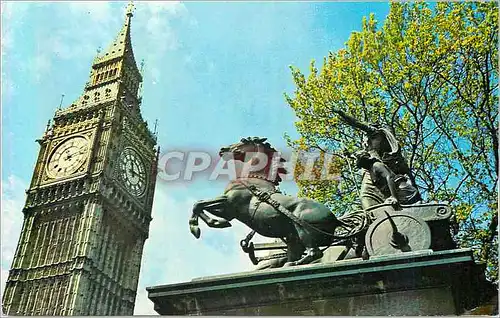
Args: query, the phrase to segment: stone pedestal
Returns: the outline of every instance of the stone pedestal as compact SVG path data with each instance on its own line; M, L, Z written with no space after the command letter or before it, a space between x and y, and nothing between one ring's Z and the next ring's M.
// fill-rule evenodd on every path
M340 315L345 316L362 315L367 316L386 315L456 315L476 306L484 286L483 267L474 262L472 251L468 249L458 249L446 251L434 252L429 250L376 257L366 260L357 259L292 267L249 272L196 279L190 282L152 287L147 288L150 300L154 302L156 311L163 315Z

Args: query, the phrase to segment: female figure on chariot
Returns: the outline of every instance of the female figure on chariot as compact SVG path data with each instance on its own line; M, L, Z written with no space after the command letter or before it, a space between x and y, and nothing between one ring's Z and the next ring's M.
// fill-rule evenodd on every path
M350 116L339 110L333 110L334 113L338 114L345 123L353 128L358 129L366 133L365 146L364 151L357 153L356 157L357 161L357 166L364 169L362 179L360 197L362 208L366 209L374 205L383 204L387 200L391 203L412 204L422 200L418 190L415 186L414 178L400 148L399 143L391 129L375 124L366 124Z

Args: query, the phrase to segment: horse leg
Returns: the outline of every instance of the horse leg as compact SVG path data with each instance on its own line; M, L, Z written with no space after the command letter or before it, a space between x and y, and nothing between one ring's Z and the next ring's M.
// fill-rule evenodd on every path
M323 257L323 252L317 247L308 247L305 249L306 255L304 256L300 259L296 261L295 261L293 265L299 265L308 264L314 261Z
M200 212L203 213L202 211L197 211L193 210L193 212L189 220L189 225L190 231L197 239L200 237L201 233L201 231L198 225L199 225L198 219L199 215Z
M218 219L212 218L207 215L203 212L201 212L200 211L199 216L209 227L214 228L222 228L231 227L231 223L228 220L224 219ZM211 211L209 210L208 210L209 212Z
M255 269L260 270L272 268L276 268L283 267L283 265L287 262L288 258L286 257L281 257L283 258L274 259L264 263L256 267L258 268Z
M223 212L225 211L227 200L227 196L222 196L211 200L202 201L201 204L203 205L199 214L200 218L210 227L215 228L222 228L231 227L231 224ZM219 217L220 219L211 218L202 211L204 210Z
M316 260L321 258L323 256L323 252L319 248L317 243L315 239L316 234L311 233L303 228L299 225L295 224L295 227L297 231L298 237L300 241L305 248L305 255L294 261L291 265L299 265L308 264Z
M227 201L227 196L222 196L211 200L202 200L198 201L194 204L191 217L189 221L190 230L193 235L197 238L199 238L201 234L201 231L198 226L198 218L201 218L209 227L216 228L221 228L230 227L231 225L228 220L224 219L214 219L203 212L206 210L209 212L220 211L224 209Z
M296 234L296 233L293 234L288 236L286 240L287 248L287 254L288 258L286 263L283 265L284 267L288 266L292 266L296 265L296 261L301 259L302 255L304 251L304 247Z

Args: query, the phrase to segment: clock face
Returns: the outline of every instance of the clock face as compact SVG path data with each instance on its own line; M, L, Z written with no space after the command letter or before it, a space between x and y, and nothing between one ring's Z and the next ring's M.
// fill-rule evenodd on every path
M49 159L47 167L47 174L53 178L62 178L70 175L79 169L85 161L87 157L89 146L89 142L87 138L79 136L68 139L59 145L57 147L52 153Z
M126 148L121 152L119 160L119 173L120 177L128 191L133 195L139 197L143 195L145 191L146 187L146 178L145 167L143 162L136 152L131 148Z

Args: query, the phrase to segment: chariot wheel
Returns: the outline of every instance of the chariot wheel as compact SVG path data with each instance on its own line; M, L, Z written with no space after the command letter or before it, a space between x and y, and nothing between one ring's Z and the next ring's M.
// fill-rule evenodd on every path
M431 236L430 229L425 221L418 217L400 212L396 212L392 214L385 212L385 216L380 217L373 222L368 229L365 238L365 243L369 256L393 254L428 249L431 243Z

